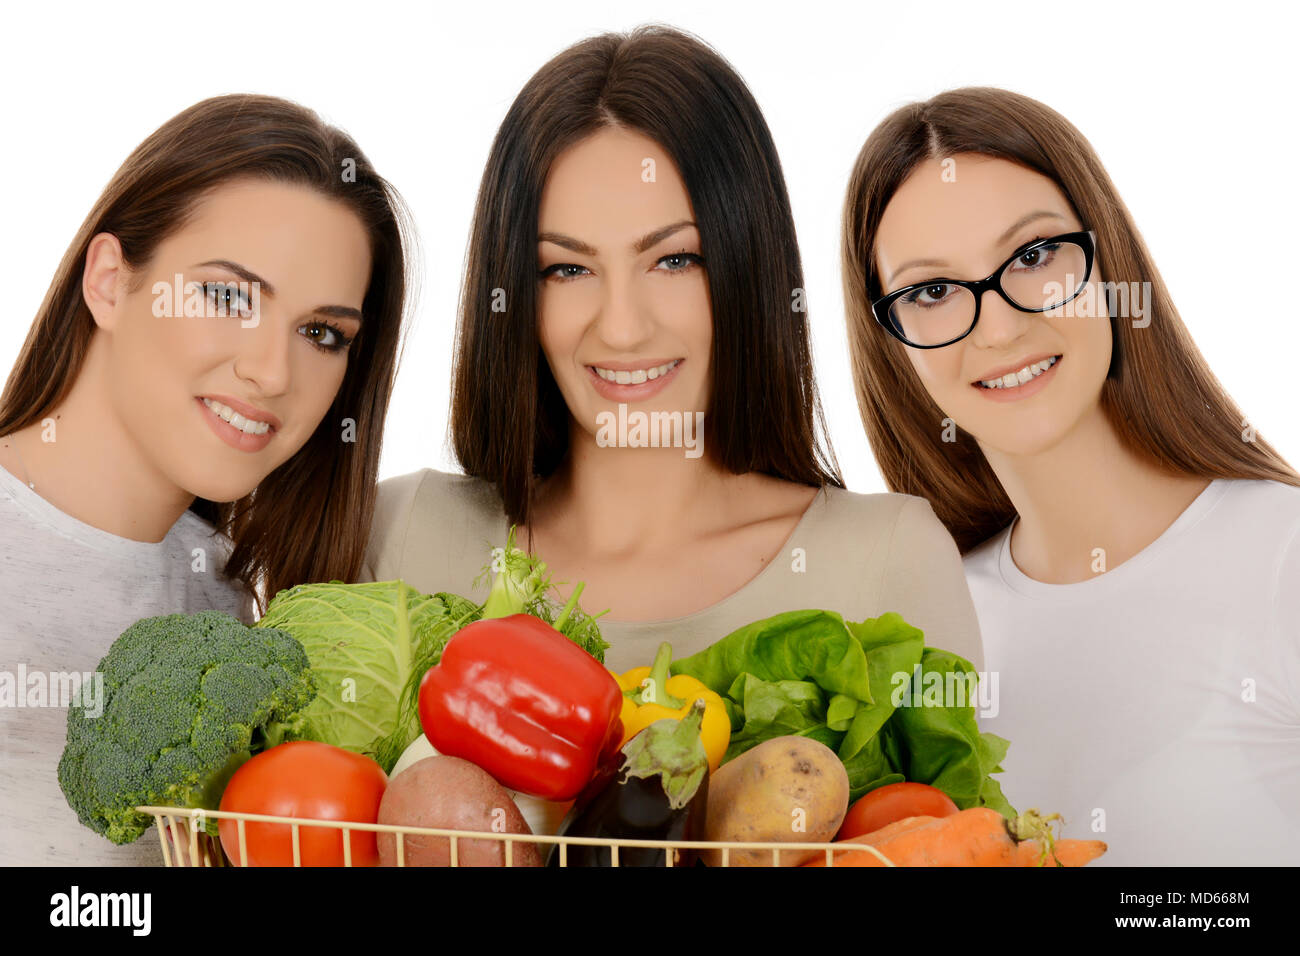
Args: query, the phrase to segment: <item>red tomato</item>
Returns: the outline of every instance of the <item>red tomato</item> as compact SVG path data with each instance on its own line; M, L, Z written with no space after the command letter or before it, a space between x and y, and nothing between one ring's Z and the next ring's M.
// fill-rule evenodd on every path
M371 758L336 747L314 741L294 741L280 744L251 758L236 771L225 789L219 810L289 817L376 823L379 805L387 785L387 775ZM245 822L245 839L250 866L293 866L291 825ZM308 825L299 827L300 860L302 866L344 866L342 830ZM375 832L351 831L349 840L352 866L376 866L379 859ZM219 823L220 841L228 859L240 866L238 821L223 819Z
M896 821L916 816L944 817L958 813L959 809L945 793L929 785L911 782L900 782L875 789L861 797L848 811L835 840L843 840L874 832Z

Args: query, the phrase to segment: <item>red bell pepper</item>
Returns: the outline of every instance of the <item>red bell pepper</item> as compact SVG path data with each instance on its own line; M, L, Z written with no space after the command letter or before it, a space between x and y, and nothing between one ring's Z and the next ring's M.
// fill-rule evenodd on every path
M476 622L463 628L447 644L438 663L425 674L419 692L420 719L427 738L440 753L470 760L510 789L557 802L575 798L594 776L600 758L616 749L621 741L622 692L614 676L590 655L545 622L525 613Z

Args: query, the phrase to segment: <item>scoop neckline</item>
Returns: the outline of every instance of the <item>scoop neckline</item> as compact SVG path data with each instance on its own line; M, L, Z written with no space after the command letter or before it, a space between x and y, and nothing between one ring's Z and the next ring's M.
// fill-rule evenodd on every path
M711 605L678 617L643 621L623 621L601 617L598 622L603 631L606 626L624 629L655 629L694 622L720 613L728 606L756 587L771 573L779 558L810 522L814 512L821 504L829 502L831 492L845 490L832 485L823 485L812 498L789 535L785 538L773 557L756 575L743 584L740 588Z
M155 542L140 541L120 536L91 525L65 512L46 499L2 465L0 465L0 486L23 511L56 533L85 546L104 552L149 557L165 552L177 527L189 517L203 521L187 509L172 526L162 540Z
M1161 534L1136 554L1113 569L1091 579L1063 584L1043 582L1030 577L1017 566L1011 556L1010 543L1013 530L1019 519L1017 515L1003 533L997 549L996 561L1000 577L1006 586L1021 595L1043 599L1058 600L1095 597L1111 589L1123 587L1136 578L1148 572L1162 556L1175 546L1176 540L1187 533L1219 503L1227 492L1230 484L1229 479L1215 478L1206 487Z

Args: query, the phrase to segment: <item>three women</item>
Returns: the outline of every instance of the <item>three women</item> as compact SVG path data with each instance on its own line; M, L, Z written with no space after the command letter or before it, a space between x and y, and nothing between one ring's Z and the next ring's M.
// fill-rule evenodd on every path
M1128 215L1089 145L1066 121L1032 100L996 90L958 90L896 112L867 141L851 179L843 223L845 291L859 408L891 495L849 494L820 432L799 257L782 171L763 117L736 72L698 40L668 29L645 28L577 43L544 66L517 96L492 146L476 205L456 350L451 436L464 476L427 470L383 483L373 510L376 463L403 304L404 243L397 198L361 159L360 187L338 173L357 147L294 106L254 96L207 101L170 122L129 159L72 245L0 403L5 586L24 596L28 618L6 622L6 655L85 671L130 618L209 605L244 612L259 581L265 596L298 581L404 578L418 589L466 593L509 526L598 612L615 670L646 662L665 638L684 656L749 621L795 607L828 607L853 620L895 610L939 645L999 674L999 714L985 725L1012 740L1005 789L1110 836L1113 862L1251 862L1298 845L1286 810L1299 802L1300 655L1294 582L1300 574L1300 477L1246 425L1193 346ZM217 325L158 315L156 285L180 275L229 312ZM90 607L105 640L58 643L46 620L66 631ZM218 561L192 566L212 525L225 534ZM56 745L34 724L14 736L36 752ZM86 853L72 827L48 862ZM41 820L35 810L13 832L30 848ZM1115 290L1146 290L1140 321ZM185 149L186 142L221 129L220 149ZM1194 809L1171 810L1170 792L1194 791ZM131 584L116 591L94 572L109 566ZM169 583L141 601L138 582L153 576ZM0 791L11 806L61 803ZM1244 801L1254 829L1231 827ZM79 600L51 607L77 581Z

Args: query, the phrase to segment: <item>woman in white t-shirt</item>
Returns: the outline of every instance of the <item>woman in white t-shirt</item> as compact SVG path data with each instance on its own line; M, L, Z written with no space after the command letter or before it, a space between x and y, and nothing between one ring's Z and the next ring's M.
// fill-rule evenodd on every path
M0 863L108 863L161 862L156 836L119 849L77 824L54 775L66 732L66 701L32 689L58 687L57 674L91 672L120 632L142 617L212 608L254 621L254 610L282 588L306 581L356 579L373 508L382 426L393 378L407 282L406 215L399 199L350 138L298 104L265 96L233 95L205 100L166 122L132 153L105 189L66 252L0 398L0 786Z
M1140 865L1295 864L1300 851L1300 477L1253 429L1219 384L1192 342L1126 208L1089 144L1063 117L1030 98L992 88L954 90L894 112L871 134L858 157L846 199L843 241L844 283L859 405L871 444L891 491L927 497L962 549L996 696L982 726L1011 740L1002 787L1013 805L1062 812L1070 836L1103 838L1111 846L1102 863Z

